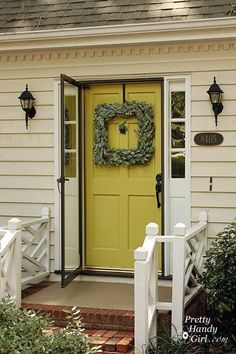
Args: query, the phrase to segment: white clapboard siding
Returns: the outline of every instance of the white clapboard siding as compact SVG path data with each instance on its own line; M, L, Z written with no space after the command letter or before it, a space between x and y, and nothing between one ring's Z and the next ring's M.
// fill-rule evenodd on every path
M7 162L3 161L5 162L1 162L1 166L0 173L2 175L8 176L9 175L27 175L31 176L38 175L42 175L53 176L54 174L54 166L53 162L49 162L45 161L41 162L34 162L30 161L31 162L25 161L24 163L20 162ZM37 161L37 157L34 159Z
M212 178L212 191L215 192L224 192L222 193L229 192L236 192L236 178L234 177L216 177ZM193 177L191 180L191 191L196 192L202 192L209 191L210 187L210 177ZM235 213L236 215L236 210Z
M24 117L20 117L23 119L9 120L0 119L0 130L1 134L5 133L8 134L12 134L12 132L17 133L24 133L25 135L25 130ZM29 124L28 131L28 132L33 133L53 133L54 127L54 123L53 119L49 120L44 119L44 120L40 119L37 114L31 122L33 124Z
M0 175L0 185L1 189L31 189L39 189L52 190L54 187L54 182L52 177L50 176L8 176L8 177Z
M209 101L209 96L207 92L207 89L208 91L210 84L210 80L207 85L203 85L193 86L192 85L191 92L192 101ZM226 84L225 79L223 83L219 82L218 81L218 75L217 77L217 82L220 86L222 89L224 93L223 95L223 99L228 101L229 100L234 100L236 97L236 85Z
M16 79L18 80L13 79L9 80L10 79L5 79L5 80L0 78L0 83L1 87L4 87L4 93L21 93L25 88L26 84L28 84L29 91L36 95L36 92L45 92L49 90L53 91L53 83L51 79L52 78L28 78L27 76L27 79L23 78L24 79Z
M199 68L198 72L193 72L191 76L191 82L192 86L194 86L198 85L208 87L213 83L213 79L215 75L218 85L225 85L223 84L232 85L236 85L236 69L235 62L232 70L228 67L223 66L221 70L216 70L215 68L212 70L204 71Z
M228 147L223 146L219 147L220 146L209 146L205 147L201 146L200 147L194 146L191 150L191 158L193 162L198 161L198 162L203 161L207 161L211 162L215 161L220 162L224 162L229 161L236 162L236 146L226 146Z
M236 126L236 121L235 116L229 116L223 115L225 116L219 115L218 118L218 128L216 128L215 123L214 116L213 118L212 112L210 115L196 116L192 115L191 120L191 131L195 133L197 132L206 131L216 131L223 132L228 131L232 134L235 134ZM225 140L227 136L225 138L225 133L224 136ZM232 128L234 129L232 132Z
M234 193L229 193L223 192L219 193L215 192L192 192L191 196L192 202L192 207L200 207L204 208L211 207L220 207L224 208L231 207L236 207L236 192Z
M54 139L53 134L29 134L28 132L24 134L3 134L1 135L0 144L0 148L5 147L18 146L19 148L24 147L41 147L39 146L46 147L52 147L54 143ZM29 123L33 123L33 121Z
M54 191L52 190L44 190L33 189L35 190L23 189L14 190L12 189L0 189L1 202L17 203L21 202L30 203L45 203L45 204L53 202L54 198Z
M191 173L192 177L191 182L191 187L192 221L197 221L197 213L204 209L208 214L208 235L209 239L214 239L218 233L222 231L231 222L235 219L236 215L236 122L235 118L236 106L236 65L233 71L227 66L227 70L192 73L191 90L192 108L191 133ZM213 111L206 92L212 83L214 76L224 92L223 99L224 110L218 117L218 127L215 126ZM224 139L223 143L218 146L197 146L194 142L194 137L196 133L205 131L219 132L223 135ZM212 191L210 191L210 177L212 177Z
M0 161L49 161L53 161L54 159L54 152L53 147L31 147L31 149L25 147L18 149L20 148L9 146L11 147L1 147L0 150Z
M194 176L221 176L228 177L228 176L232 177L236 177L235 162L226 162L222 161L220 164L217 162L211 162L211 163L204 161L200 162L193 162L191 165L191 175Z
M41 210L44 206L48 206L51 210L50 243L53 255L55 242L54 203L54 133L53 81L50 77L46 79L34 79L32 74L28 71L26 77L32 76L31 80L3 79L3 71L0 71L1 80L0 81L0 217L0 221L3 226L11 217L18 216L23 222L37 218L41 216ZM26 82L29 86L29 89L35 98L36 114L34 118L29 120L29 126L27 131L25 127L25 114L21 108L18 97L25 88ZM26 71L19 68L15 70L22 73ZM10 75L11 69L8 73L8 78Z

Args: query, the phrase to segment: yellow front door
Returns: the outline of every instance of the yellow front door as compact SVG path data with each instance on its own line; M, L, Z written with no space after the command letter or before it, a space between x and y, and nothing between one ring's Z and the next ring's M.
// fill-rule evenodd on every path
M95 268L127 270L133 269L133 257L134 249L142 245L145 235L145 225L150 222L157 222L161 227L161 208L157 208L155 187L157 174L161 173L161 83L128 83L124 85L118 84L94 85L85 90L85 180L86 196L85 200L86 228L86 267ZM152 105L154 111L155 127L155 137L153 142L155 149L152 159L144 165L135 165L127 167L117 166L95 165L93 161L93 146L94 142L93 119L95 107L102 103L122 103L125 95L125 101L147 102ZM108 136L109 148L120 148L131 149L136 147L138 126L136 118L127 118L126 125L128 129L126 134L121 134L119 128L122 119L118 118L108 124Z

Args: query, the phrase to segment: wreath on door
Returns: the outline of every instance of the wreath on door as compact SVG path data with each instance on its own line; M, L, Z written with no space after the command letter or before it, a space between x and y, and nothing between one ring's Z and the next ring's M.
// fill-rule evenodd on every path
M148 162L151 158L154 152L153 139L155 134L154 115L153 109L151 105L145 102L132 101L119 104L118 103L112 104L103 103L96 106L94 116L94 144L93 148L94 162L96 164L102 164L111 166L124 165L122 166L138 165L142 165ZM138 137L137 147L132 149L119 149L109 148L108 143L108 122L114 120L118 117L124 119L124 123L119 124L120 133L125 134L128 129L125 125L127 119L133 117L137 118L138 124L138 131L136 132Z

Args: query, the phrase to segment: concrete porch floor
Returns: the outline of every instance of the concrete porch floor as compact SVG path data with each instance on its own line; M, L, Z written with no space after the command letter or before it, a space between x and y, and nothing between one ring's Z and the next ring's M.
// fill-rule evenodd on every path
M133 279L127 279L121 278L116 281L116 279L109 279L103 278L95 279L95 280L89 277L73 281L65 288L60 288L60 282L54 282L49 286L35 293L24 298L23 302L27 304L57 305L64 306L73 306L93 308L108 309L130 310L134 310L134 290ZM171 301L171 289L168 284L162 281L162 286L159 287L159 301Z

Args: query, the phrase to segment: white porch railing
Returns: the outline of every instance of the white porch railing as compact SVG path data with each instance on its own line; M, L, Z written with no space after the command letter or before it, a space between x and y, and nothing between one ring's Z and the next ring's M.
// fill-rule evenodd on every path
M1 229L0 232L0 300L8 296L9 296L15 300L17 306L19 307L21 302L21 221L16 218L12 218L8 223L8 229L6 230Z
M190 301L199 291L201 287L198 283L197 279L199 274L203 271L204 260L203 256L207 247L206 231L207 225L207 216L205 212L199 213L199 222L187 231L184 224L177 224L174 229L174 236L158 236L158 225L154 223L148 224L146 228L146 236L142 247L136 249L134 254L135 262L134 268L135 276L135 293L134 297L135 307L135 353L141 353L148 344L149 339L156 336L156 332L157 310L171 310L171 336L182 335L182 329L184 310L187 305ZM157 249L157 245L163 242L173 244L173 267L172 290L172 302L158 302L158 273L157 260L158 254Z
M22 254L22 269L21 280L22 288L26 286L29 283L35 283L39 281L49 275L50 271L50 210L48 207L44 207L41 211L41 218L39 218L29 222L22 223L22 246L21 250Z
M20 306L21 300L21 290L29 284L37 283L38 282L50 274L50 210L48 207L44 207L41 211L41 217L32 221L23 223L18 219L11 219L8 224L8 227L4 227L0 229L0 300L9 294L11 297L15 298L18 306Z

